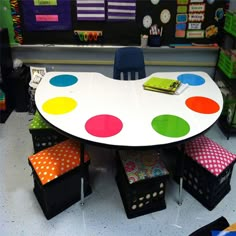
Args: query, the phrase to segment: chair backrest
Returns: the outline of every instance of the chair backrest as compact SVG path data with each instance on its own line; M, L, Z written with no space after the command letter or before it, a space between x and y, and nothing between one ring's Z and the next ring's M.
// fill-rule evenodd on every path
M115 55L113 73L113 78L121 80L122 78L122 73L123 75L123 79L126 80L132 80L144 78L146 77L145 67L143 51L140 48L136 47L123 47L125 48L120 48L116 50Z

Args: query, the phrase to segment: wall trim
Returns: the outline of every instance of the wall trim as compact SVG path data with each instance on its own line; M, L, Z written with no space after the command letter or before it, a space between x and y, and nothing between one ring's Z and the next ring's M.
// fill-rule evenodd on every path
M42 64L67 65L113 65L115 61L111 60L58 60L52 59L54 60L41 59L43 60L35 59L27 59L21 58L22 61L27 64ZM145 61L145 65L148 66L182 66L201 67L214 67L217 65L213 62L197 62L173 61Z

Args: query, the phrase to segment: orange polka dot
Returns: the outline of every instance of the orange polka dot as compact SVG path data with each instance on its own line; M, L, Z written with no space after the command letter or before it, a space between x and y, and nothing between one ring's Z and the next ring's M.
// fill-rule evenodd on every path
M191 97L187 99L185 103L188 108L196 112L206 114L212 114L218 112L220 108L219 104L214 101L213 100L206 97L194 96L196 97Z

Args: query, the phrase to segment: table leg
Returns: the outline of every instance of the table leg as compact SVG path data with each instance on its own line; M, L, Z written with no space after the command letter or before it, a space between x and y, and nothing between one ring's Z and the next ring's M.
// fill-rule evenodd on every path
M80 159L81 175L81 192L80 190L81 196L80 205L84 205L84 172L85 174L84 167L84 144L82 143L80 143Z
M81 198L80 205L84 205L84 179L85 178L81 177Z
M184 162L185 150L185 146L186 145L182 144L180 146L180 153L179 168L180 169L179 176L180 176L179 181L179 200L178 204L181 205L182 205L183 199L183 195L182 197L183 191L183 183L184 167Z
M183 200L182 194L183 190L183 177L180 177L180 178L179 182L180 180L179 185L179 201L178 203L181 207Z

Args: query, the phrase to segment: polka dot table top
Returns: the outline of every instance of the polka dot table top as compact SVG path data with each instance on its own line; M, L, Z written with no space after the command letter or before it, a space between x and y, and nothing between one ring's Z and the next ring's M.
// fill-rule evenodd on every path
M192 71L190 72L162 72L154 73L140 80L130 81L115 80L100 73L92 72L47 72L37 88L35 95L35 100L38 111L49 124L63 132L77 138L93 143L118 146L123 147L151 147L161 145L167 145L183 141L196 136L206 130L217 121L221 113L223 106L223 98L220 90L216 84L207 73L199 71ZM143 84L152 77L167 78L181 81L183 83L188 84L188 88L182 93L178 95L173 95L144 90Z
M43 186L44 185L54 180L60 176L73 169L80 165L80 144L78 141L68 139L68 140L64 141L49 148L43 150L29 157L29 160L41 182ZM88 162L89 158L88 154L85 152L84 162Z
M197 162L206 169L214 175L217 176L223 172L228 166L236 160L236 155L230 152L218 144L207 137L203 135L185 144L185 151L187 155Z
M129 183L132 184L141 180L143 180L153 178L160 176L168 175L169 173L160 159L159 154L157 151L120 151L120 158L124 167Z
M51 128L50 125L49 125L46 123L38 112L37 110L36 112L32 121L31 121L29 129L46 129Z

